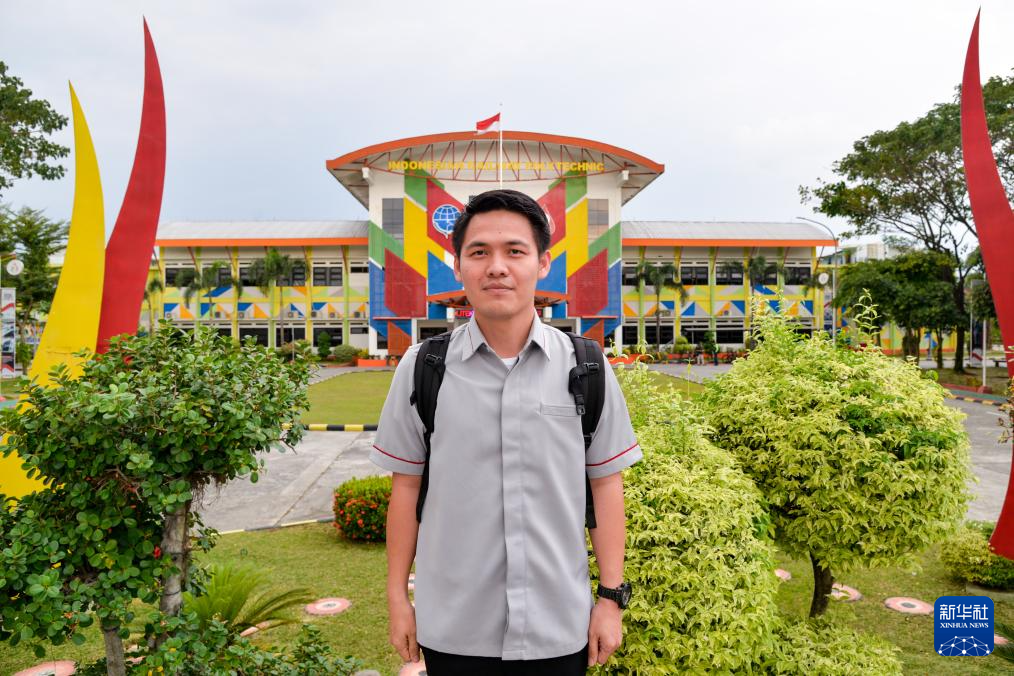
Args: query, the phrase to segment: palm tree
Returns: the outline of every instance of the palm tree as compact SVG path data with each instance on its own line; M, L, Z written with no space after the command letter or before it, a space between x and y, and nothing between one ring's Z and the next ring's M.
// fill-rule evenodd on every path
M154 330L154 315L153 304L155 296L164 291L164 285L160 276L154 276L149 281L144 291L143 302L147 306L149 319L148 329L151 334Z
M827 286L819 281L819 275L823 272L819 267L809 278L800 285L805 295L812 292L813 296L813 315L816 319L821 331L823 328L823 307L818 309L817 304L818 299L817 294L818 290L822 290Z
M749 294L747 298L745 307L747 320L750 324L751 335L753 331L752 314L752 303L754 296L755 287L763 284L766 277L769 273L773 271L777 274L785 275L785 266L778 262L769 263L762 255L748 257L744 272L744 277L749 283Z
M253 261L250 267L250 275L256 285L269 298L269 304L274 302L275 293L281 283L287 280L291 275L293 264L290 256L281 254L276 248L271 248L263 258ZM275 348L275 318L273 312L269 312L268 348ZM279 319L282 319L282 301L281 296L279 292L278 305Z
M675 265L671 263L657 265L648 260L643 260L638 263L635 272L639 284L645 284L653 287L656 303L655 313L656 325L656 352L661 350L661 295L664 289L671 289L677 293L678 299L675 312L679 312L688 295L687 291L679 278L679 272Z
M222 261L215 261L205 269L199 264L190 274L182 275L183 293L184 303L188 305L195 295L197 299L195 315L195 330L200 325L201 311L201 300L208 292L218 286L218 275L219 271L226 268L227 264Z

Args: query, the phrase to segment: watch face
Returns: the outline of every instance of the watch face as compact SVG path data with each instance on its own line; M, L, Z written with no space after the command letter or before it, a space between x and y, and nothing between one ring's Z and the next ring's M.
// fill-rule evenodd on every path
M629 603L632 593L632 589L630 583L624 583L620 588L621 601L620 604L622 608L626 608Z

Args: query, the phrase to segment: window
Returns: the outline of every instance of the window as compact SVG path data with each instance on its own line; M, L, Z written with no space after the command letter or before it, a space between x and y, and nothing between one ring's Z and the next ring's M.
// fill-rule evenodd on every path
M224 268L220 268L217 273L217 287L227 286L231 284L231 270L228 266Z
M288 281L290 286L302 286L306 284L306 264L302 261L293 263L292 269Z
M377 345L377 349L379 350L388 348L388 341L387 336L382 335L378 330L376 335Z
M740 329L720 329L716 331L716 343L723 344L742 344L744 341L744 331L741 327Z
M404 219L404 198L383 198L382 203L382 229L398 241L403 241Z
M187 286L193 278L195 274L194 268L190 267L179 267L177 268L167 268L165 286L170 287L176 286L181 288Z
M243 286L256 286L255 282L251 275L251 268L248 266L241 266L239 270L241 282Z
M350 274L368 274L369 270L368 265L364 263L360 263L358 264L350 264Z
M338 266L314 266L313 271L313 286L327 286L338 287L342 286L342 268Z
M743 282L743 268L741 262L731 261L724 261L716 264L716 285L741 285Z
M605 233L609 226L609 220L608 199L588 199L588 237L589 241L593 241Z
M775 265L768 265L765 269L763 281L763 285L770 286L777 285L777 269Z
M635 325L624 325L622 329L622 341L625 346L632 346L637 344L637 331L638 327Z
M350 334L368 334L368 327L364 326L350 326Z
M811 271L809 267L787 267L785 270L785 285L799 285L804 284L811 279Z
M684 265L680 267L681 281L683 285L691 285L708 284L708 265Z
M636 287L637 285L637 281L636 266L632 265L625 265L622 269L622 285Z

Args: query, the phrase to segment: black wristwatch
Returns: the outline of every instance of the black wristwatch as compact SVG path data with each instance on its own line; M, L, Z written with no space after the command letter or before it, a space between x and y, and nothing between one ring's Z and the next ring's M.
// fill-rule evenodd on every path
M627 609L632 593L632 588L629 582L623 582L618 588L608 588L599 583L597 591L599 597L610 599L617 603L620 609Z

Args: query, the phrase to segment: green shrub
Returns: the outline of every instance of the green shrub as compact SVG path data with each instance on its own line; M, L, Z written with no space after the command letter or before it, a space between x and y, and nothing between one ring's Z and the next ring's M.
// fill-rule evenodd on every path
M348 539L358 541L381 542L386 540L386 521L392 486L391 476L350 479L335 490L333 507L335 515L335 527Z
M794 332L787 317L761 313L754 319L761 341L747 359L736 361L730 371L708 383L701 400L709 414L713 442L735 454L745 472L754 479L769 504L778 542L791 556L811 558L821 572L811 613L823 613L835 571L839 573L860 565L914 565L916 553L952 534L964 516L969 495L967 485L970 478L969 443L962 422L964 414L944 404L945 391L937 384L922 378L918 366L883 354L878 348L844 349L836 347L822 332L806 339Z
M684 335L680 334L675 338L672 348L672 352L679 354L688 353L692 351L693 347Z
M775 630L776 646L764 659L761 673L790 675L807 674L819 674L823 676L867 676L873 674L884 676L902 673L901 665L895 654L899 650L881 638L857 633L848 628L823 620L799 621L781 620Z
M341 363L345 363L353 361L359 357L361 353L359 349L351 345L341 344L334 347L333 352L336 362Z
M958 580L999 589L1014 589L1014 562L992 552L988 540L995 525L987 522L967 524L941 546L940 560L950 576Z
M331 349L331 335L326 331L319 334L317 338L317 343L316 347L319 358L323 361L330 355Z
M608 673L659 674L749 672L771 648L777 616L774 601L777 585L771 547L766 540L768 518L754 484L736 467L731 455L707 442L700 414L691 402L676 395L668 396L649 380L647 368L639 365L618 374L645 458L625 472L627 531L625 576L637 590L624 617L624 642L604 670Z

